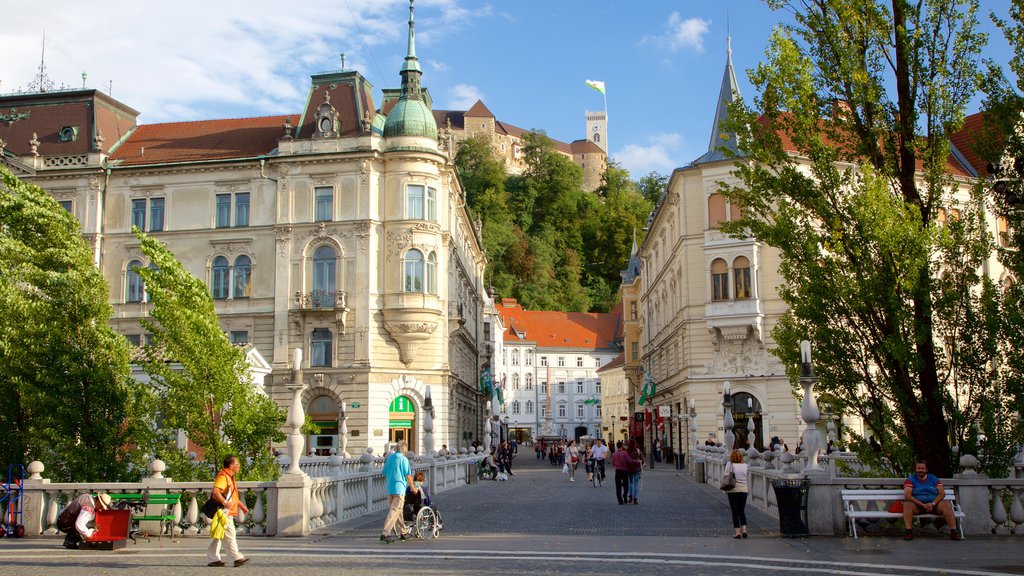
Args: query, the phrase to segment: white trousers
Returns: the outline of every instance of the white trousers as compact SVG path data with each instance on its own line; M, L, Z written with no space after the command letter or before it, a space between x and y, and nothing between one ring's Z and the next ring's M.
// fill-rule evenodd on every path
M243 558L238 548L236 540L235 517L229 517L226 525L223 540L212 539L208 548L207 558L208 562L223 561L228 565L232 565L236 561ZM222 542L225 554L224 558L221 557L221 552Z
M388 512L382 533L384 535L389 535L397 528L397 532L404 533L403 508L405 495L388 494Z

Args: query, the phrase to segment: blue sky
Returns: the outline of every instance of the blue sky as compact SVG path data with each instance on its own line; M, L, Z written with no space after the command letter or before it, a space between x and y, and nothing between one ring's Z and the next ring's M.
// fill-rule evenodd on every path
M480 98L499 119L526 129L543 128L551 137L568 142L585 136L584 112L604 107L602 96L584 85L586 78L606 82L611 155L637 178L653 170L666 174L700 156L707 149L713 113L725 63L727 29L731 32L733 59L744 98L754 96L745 72L761 59L772 27L786 16L754 0L644 0L629 2L618 0L416 0L417 53L424 69L423 83L432 93L435 108L466 109ZM38 1L10 0L0 38L0 94L26 87L38 71L44 30L46 35L46 73L56 86L82 87L82 73L87 72L86 86L107 90L112 80L112 96L141 111L140 123L146 123L298 113L303 107L312 73L340 68L339 53L346 53L346 68L359 70L375 87L378 104L381 88L398 87L407 31L408 0L301 0L290 5L264 0L180 0L174 3L59 0ZM1000 35L994 33L988 53L1005 63L1008 51ZM1005 13L1009 0L982 0L982 10Z

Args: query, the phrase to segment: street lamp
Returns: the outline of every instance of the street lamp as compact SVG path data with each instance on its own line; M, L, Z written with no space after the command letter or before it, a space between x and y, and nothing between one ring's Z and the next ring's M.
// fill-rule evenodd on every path
M801 357L800 374L799 381L804 390L803 401L801 407L801 417L805 423L805 429L803 439L805 447L808 453L808 463L805 467L805 471L820 471L821 467L818 463L818 458L820 451L820 438L816 426L817 422L820 418L820 411L814 398L813 387L817 379L813 369L811 357L811 344L807 339L800 342Z
M507 414L504 418L504 438L505 442L510 441L510 429L509 427L510 419Z
M725 381L723 387L723 424L725 441L726 453L730 453L734 447L735 441L734 427L735 423L732 412L733 406L733 402L731 392L731 385L729 381Z

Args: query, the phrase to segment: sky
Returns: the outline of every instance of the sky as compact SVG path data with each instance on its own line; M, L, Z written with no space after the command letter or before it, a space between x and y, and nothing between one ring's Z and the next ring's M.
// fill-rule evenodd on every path
M652 171L668 174L706 152L730 36L734 65L744 98L755 96L746 73L762 59L772 27L787 18L786 12L773 12L760 0L416 0L416 50L435 109L465 110L481 99L498 119L524 129L541 129L564 143L585 137L585 112L605 109L605 97L584 85L587 79L606 82L609 155L638 178ZM38 74L41 60L54 87L82 88L98 88L140 112L139 124L300 113L304 109L312 74L341 68L340 53L346 54L345 69L357 69L373 85L378 106L382 88L400 87L399 70L406 52L408 0L301 0L288 4L263 0L179 0L175 2L129 2L110 0L6 0L0 37L0 94L26 89ZM1010 0L982 0L983 27L994 32L986 54L1004 63L1010 51L986 18L989 11L1005 14Z

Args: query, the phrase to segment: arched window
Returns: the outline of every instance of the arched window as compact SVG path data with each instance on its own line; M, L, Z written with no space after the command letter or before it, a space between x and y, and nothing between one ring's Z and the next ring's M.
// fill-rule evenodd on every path
M233 298L249 298L251 295L251 284L252 268L251 259L245 255L239 255L234 262L234 268L233 275L234 279L233 292Z
M313 299L320 307L329 308L334 308L336 292L336 271L337 263L335 250L330 245L323 245L314 250L313 261Z
M749 299L752 295L750 262L746 257L740 256L735 259L733 263L734 275L734 290L736 299Z
M718 228L721 222L726 221L726 198L720 193L710 194L707 201L708 211L708 223L710 229L714 229Z
M403 258L404 284L404 292L423 292L423 286L424 265L422 253L416 249L409 249Z
M227 258L223 256L218 256L214 258L212 265L211 286L212 295L214 299L227 299L229 295L229 264Z
M141 261L133 260L128 263L126 271L125 292L125 302L141 302L143 298L143 283L141 277L136 270L142 267Z
M712 295L712 301L721 301L729 299L728 282L728 268L726 262L721 259L715 259L711 265Z
M333 336L331 331L326 328L317 328L312 331L310 346L310 366L319 366L328 367L332 365Z
M436 253L432 252L428 256L426 263L425 277L426 287L426 293L433 294L437 294L437 285L436 278L437 260Z
M742 212L739 206L734 203L730 203L729 207L730 211L730 220L735 221L739 220L742 216Z

